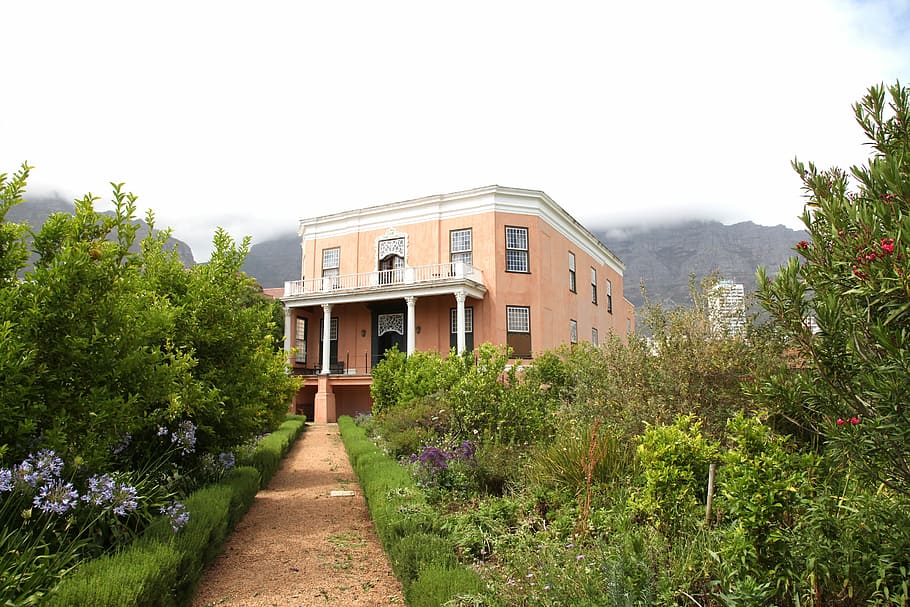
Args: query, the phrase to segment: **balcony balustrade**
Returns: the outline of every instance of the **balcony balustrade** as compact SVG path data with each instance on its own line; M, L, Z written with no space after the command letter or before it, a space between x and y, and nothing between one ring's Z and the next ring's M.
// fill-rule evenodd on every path
M403 286L421 286L457 284L467 281L484 286L483 272L464 262L452 262L448 263L376 271L363 273L342 275L285 282L284 298L356 293L371 290L381 290Z

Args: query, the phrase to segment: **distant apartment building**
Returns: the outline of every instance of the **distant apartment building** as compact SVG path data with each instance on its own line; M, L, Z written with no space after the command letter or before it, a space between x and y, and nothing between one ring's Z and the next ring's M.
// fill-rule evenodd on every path
M338 415L369 411L372 403L369 392L371 370L393 346L409 354L416 351L465 352L484 342L507 345L518 363L559 345L584 340L597 344L611 332L623 335L635 330L634 307L624 298L623 263L592 234L542 191L492 186L303 219L299 225L302 249L301 280L286 283L281 299L285 307L285 334L292 372L305 378L305 384L296 397L293 407L318 422L334 422Z
M709 316L713 329L723 335L742 335L746 327L744 285L739 283L735 283L731 280L721 280L711 289L708 295Z

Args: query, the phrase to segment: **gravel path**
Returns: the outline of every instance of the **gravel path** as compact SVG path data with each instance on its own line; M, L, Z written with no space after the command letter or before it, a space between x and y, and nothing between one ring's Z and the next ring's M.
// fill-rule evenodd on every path
M258 493L253 504L233 533L220 556L207 567L193 602L193 607L237 606L250 607L366 606L404 605L401 589L383 552L339 435L337 425L309 425L294 446L268 487ZM331 491L354 491L354 497L330 497Z

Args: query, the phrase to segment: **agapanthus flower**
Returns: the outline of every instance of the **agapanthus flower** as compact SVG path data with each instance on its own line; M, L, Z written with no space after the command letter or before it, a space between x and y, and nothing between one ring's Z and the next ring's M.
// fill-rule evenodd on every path
M124 452L128 448L130 444L132 439L132 435L127 432L118 442L118 443L113 446L111 450L114 455L118 455Z
M219 454L219 460L224 470L229 470L233 468L235 464L235 457L233 453L225 452Z
M161 508L160 512L168 517L170 525L175 533L188 523L189 519L189 513L183 503L175 502Z
M8 492L12 491L15 486L13 471L9 469L0 469L0 493Z
M52 450L42 450L35 454L29 455L17 468L18 476L26 483L32 487L37 487L59 478L59 476L63 468L63 461Z
M107 507L118 516L124 516L138 508L138 501L136 488L125 483L119 482L109 475L91 476L88 482L89 486L88 493L82 497L83 501L89 502L100 507Z
M168 428L164 426L160 426L157 431L157 436L165 436L169 434L169 432Z
M192 453L195 449L196 439L195 435L196 427L190 420L185 420L180 422L177 430L172 433L171 437L171 441L179 447L182 454L187 454Z
M79 499L79 495L71 483L55 480L42 486L34 497L33 502L36 507L46 513L62 514L75 507Z

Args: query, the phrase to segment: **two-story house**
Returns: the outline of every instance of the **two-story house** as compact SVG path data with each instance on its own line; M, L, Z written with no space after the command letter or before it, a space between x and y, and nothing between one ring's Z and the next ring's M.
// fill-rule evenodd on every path
M369 393L371 369L393 345L403 352L468 350L484 342L509 345L515 359L530 359L537 353L565 343L588 340L596 344L609 332L625 334L634 330L634 308L623 296L623 264L612 252L542 191L491 186L305 219L298 224L302 247L302 279L284 284L286 349L295 351L290 360L292 371L307 378L292 406L318 422L336 421L338 415L369 411L372 403Z

